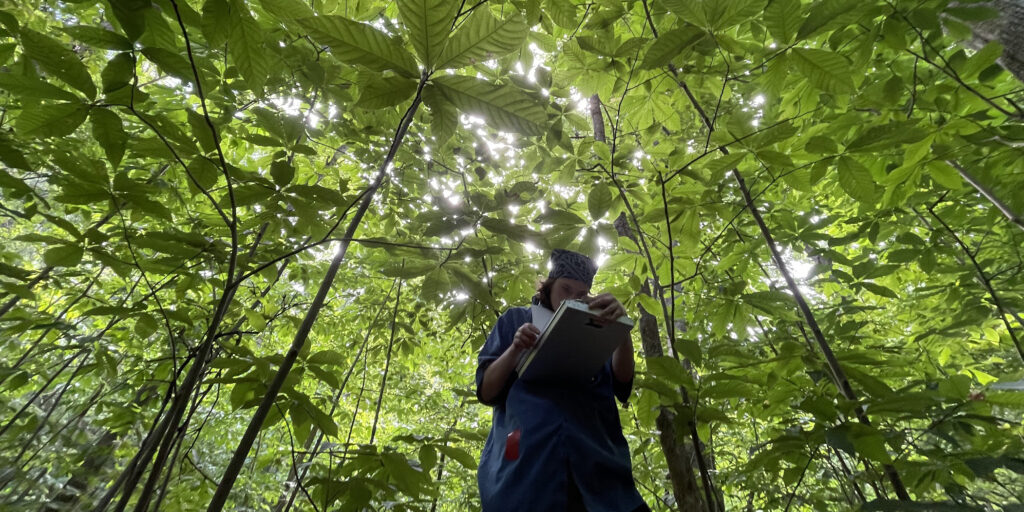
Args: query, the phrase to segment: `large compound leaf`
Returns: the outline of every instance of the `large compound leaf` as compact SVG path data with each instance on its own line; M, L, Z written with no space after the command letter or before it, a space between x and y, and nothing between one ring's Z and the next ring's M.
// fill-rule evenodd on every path
M331 15L296 20L314 39L330 47L331 51L339 60L352 64L359 64L378 71L393 70L406 76L415 77L419 76L417 64L412 55L382 32L368 25L356 22L344 17Z
M517 132L526 135L538 135L543 133L547 118L544 107L537 101L520 90L510 86L501 86L471 77L461 76L445 76L434 79L434 83L449 100L462 112L482 116L492 128L502 131Z
M82 92L91 99L95 98L97 91L87 68L75 53L58 41L46 35L24 27L21 31L21 39L25 54L36 62L48 73L60 79L69 85Z
M853 84L850 72L850 64L848 60L839 54L825 50L798 48L793 48L790 61L796 68L812 85L826 92L836 94L847 94L853 91Z
M407 36L424 66L428 69L432 68L443 48L446 39L451 30L454 20L459 8L459 2L452 0L398 0L398 6L400 18L408 30ZM479 11L486 12L486 8Z
M524 19L517 14L502 20L497 20L485 9L477 9L450 39L438 58L437 69L458 68L505 55L523 44L528 33L528 28Z

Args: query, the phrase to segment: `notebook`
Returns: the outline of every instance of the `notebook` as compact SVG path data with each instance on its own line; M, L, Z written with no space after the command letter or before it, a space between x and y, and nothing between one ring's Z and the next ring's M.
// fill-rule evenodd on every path
M574 383L587 383L597 373L619 345L630 336L630 331L633 327L633 321L624 316L603 325L597 322L597 311L592 312L586 303L576 300L565 300L555 313L540 305L532 305L533 323L542 333L535 347L521 355L516 367L520 379L531 381L556 381Z

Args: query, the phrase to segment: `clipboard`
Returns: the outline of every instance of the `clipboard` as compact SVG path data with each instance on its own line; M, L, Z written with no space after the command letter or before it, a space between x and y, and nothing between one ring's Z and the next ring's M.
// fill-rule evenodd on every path
M549 381L567 383L588 383L611 356L615 349L628 339L634 325L633 321L624 316L603 325L597 321L597 314L591 311L586 303L576 300L565 300L553 314L548 309L538 305L533 306L533 323L543 331L535 347L521 355L516 367L519 378L528 381Z

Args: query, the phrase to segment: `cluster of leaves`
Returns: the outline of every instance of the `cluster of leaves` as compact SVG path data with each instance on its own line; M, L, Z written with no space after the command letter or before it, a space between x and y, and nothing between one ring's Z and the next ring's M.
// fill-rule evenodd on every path
M1022 506L1024 282L1021 151L1024 135L1021 83L999 66L1000 42L968 51L973 23L999 15L989 7L941 0L634 0L382 1L288 0L40 0L0 9L0 232L8 242L0 251L0 499L5 509L124 507L194 509L227 490L232 508L463 510L478 508L474 470L490 421L471 386L475 355L498 314L528 300L549 248L570 247L604 260L595 287L615 293L634 315L651 312L658 320L658 351L642 350L633 400L621 414L641 492L656 511L677 508L656 426L660 410L700 440L709 508L893 509L899 480L918 509ZM235 449L246 457L240 472L226 476ZM243 435L250 420L259 428L255 445Z

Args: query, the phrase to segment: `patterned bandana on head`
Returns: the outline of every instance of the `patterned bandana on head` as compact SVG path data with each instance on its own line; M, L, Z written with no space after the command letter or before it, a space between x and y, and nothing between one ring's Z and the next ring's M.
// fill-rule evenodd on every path
M592 286L594 276L597 270L596 264L588 257L579 253L567 250L556 249L552 251L550 258L552 265L548 278L557 278L562 277L574 279L585 283L588 287Z

